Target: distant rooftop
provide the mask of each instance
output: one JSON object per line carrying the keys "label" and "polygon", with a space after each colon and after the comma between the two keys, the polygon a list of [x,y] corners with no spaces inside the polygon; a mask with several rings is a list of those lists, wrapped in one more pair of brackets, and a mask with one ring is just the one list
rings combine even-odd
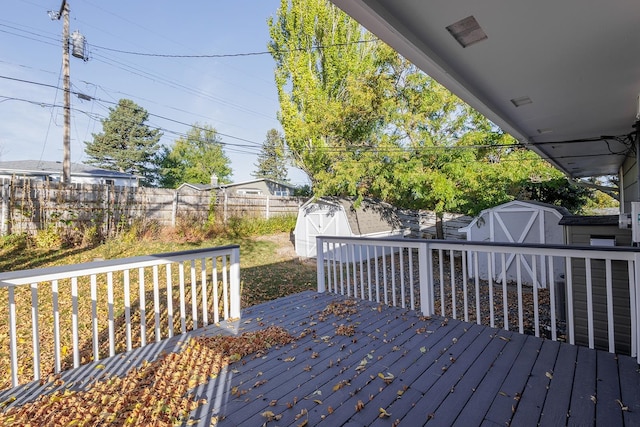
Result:
{"label": "distant rooftop", "polygon": [[[48,174],[60,174],[62,171],[62,162],[52,161],[24,160],[18,161],[8,161],[0,162],[0,174],[7,175],[7,174],[26,175],[30,176]],[[131,174],[99,168],[94,166],[78,163],[71,163],[70,171],[72,175],[79,176],[98,176],[110,178],[123,178],[128,179],[136,177]]]}

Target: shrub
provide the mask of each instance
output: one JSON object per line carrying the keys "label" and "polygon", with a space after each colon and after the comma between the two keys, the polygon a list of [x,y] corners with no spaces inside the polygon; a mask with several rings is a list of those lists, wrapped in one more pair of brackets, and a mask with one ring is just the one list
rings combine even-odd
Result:
{"label": "shrub", "polygon": [[61,230],[53,224],[49,224],[46,228],[37,231],[33,237],[33,241],[36,247],[42,249],[59,249],[62,247],[63,241]]}

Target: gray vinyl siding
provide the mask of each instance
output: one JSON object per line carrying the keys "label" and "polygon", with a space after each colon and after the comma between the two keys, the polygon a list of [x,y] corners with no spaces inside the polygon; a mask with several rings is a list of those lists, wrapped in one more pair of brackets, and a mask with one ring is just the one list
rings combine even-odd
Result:
{"label": "gray vinyl siding", "polygon": [[640,192],[638,186],[638,164],[635,156],[628,156],[625,160],[622,166],[622,173],[621,171],[622,179],[621,200],[623,203],[622,212],[631,212],[631,207],[630,203],[634,201],[640,201]]}
{"label": "gray vinyl siding", "polygon": [[[629,302],[628,263],[621,261],[612,261],[612,274],[614,317],[614,334],[617,352],[629,354],[631,347],[631,326]],[[591,267],[593,294],[593,300],[595,343],[596,348],[608,350],[607,308],[605,260],[592,260]],[[573,259],[572,264],[574,313],[576,344],[588,345],[588,323],[585,260]],[[630,231],[611,225],[605,226],[566,226],[567,243],[572,245],[589,246],[591,236],[616,236],[616,246],[628,246],[631,242]]]}

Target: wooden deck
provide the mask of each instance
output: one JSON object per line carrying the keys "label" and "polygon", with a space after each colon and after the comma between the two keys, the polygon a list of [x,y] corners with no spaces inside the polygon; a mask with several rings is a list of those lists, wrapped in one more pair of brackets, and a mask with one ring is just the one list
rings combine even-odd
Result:
{"label": "wooden deck", "polygon": [[[209,402],[192,414],[198,425],[246,426],[296,426],[307,422],[307,426],[388,426],[399,420],[397,425],[478,426],[579,425],[640,426],[640,374],[635,359],[496,329],[436,317],[425,319],[415,312],[358,301],[356,313],[340,316],[330,314],[323,319],[319,314],[331,303],[340,303],[346,299],[336,295],[305,292],[246,309],[241,321],[200,329],[192,334],[235,333],[260,329],[272,325],[282,326],[295,336],[304,335],[290,345],[269,351],[263,358],[248,357],[230,366],[214,380],[194,390],[195,395]],[[103,361],[103,376],[122,374],[143,360],[151,360],[162,352],[177,351],[184,335]],[[0,403],[14,396],[13,406],[54,390],[51,384],[32,384],[0,393]],[[89,365],[63,374],[66,386],[82,389],[94,381],[95,367]],[[355,334],[351,336],[336,335],[336,328],[341,325],[354,326]],[[268,410],[282,418],[269,421],[261,414]],[[391,415],[380,419],[381,408]]]}

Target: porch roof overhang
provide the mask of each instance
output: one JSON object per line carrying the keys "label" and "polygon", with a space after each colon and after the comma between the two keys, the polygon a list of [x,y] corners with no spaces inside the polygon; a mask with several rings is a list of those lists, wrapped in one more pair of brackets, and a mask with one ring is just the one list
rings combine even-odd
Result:
{"label": "porch roof overhang", "polygon": [[[634,2],[619,0],[605,2],[580,0],[520,2],[461,0],[446,1],[420,0],[330,0],[413,63],[510,134],[569,176],[575,178],[617,174],[632,145],[628,138],[637,119],[640,88],[640,7]],[[464,48],[446,28],[468,17],[474,17],[487,38]]]}

